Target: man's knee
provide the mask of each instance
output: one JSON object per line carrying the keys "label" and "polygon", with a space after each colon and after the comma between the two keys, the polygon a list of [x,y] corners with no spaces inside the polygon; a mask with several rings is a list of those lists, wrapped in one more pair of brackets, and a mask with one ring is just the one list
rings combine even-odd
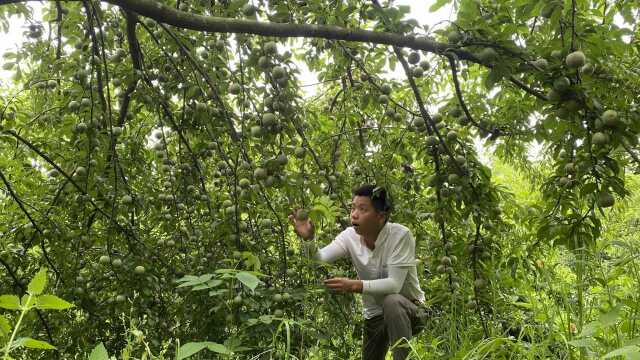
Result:
{"label": "man's knee", "polygon": [[406,301],[403,295],[397,294],[390,294],[386,295],[383,301],[383,311],[385,315],[403,310],[402,302]]}

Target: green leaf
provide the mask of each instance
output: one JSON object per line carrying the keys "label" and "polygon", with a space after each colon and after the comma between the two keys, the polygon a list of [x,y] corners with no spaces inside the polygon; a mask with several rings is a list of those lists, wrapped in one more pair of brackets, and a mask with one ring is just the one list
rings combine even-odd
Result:
{"label": "green leaf", "polygon": [[34,277],[30,282],[27,290],[29,294],[33,295],[37,295],[41,294],[45,287],[47,282],[47,268],[42,268]]}
{"label": "green leaf", "polygon": [[435,12],[451,1],[449,0],[437,0],[429,9],[430,12]]}
{"label": "green leaf", "polygon": [[109,360],[109,356],[107,351],[103,343],[101,342],[93,349],[89,357],[89,360]]}
{"label": "green leaf", "polygon": [[54,295],[42,295],[37,298],[36,304],[36,308],[41,309],[46,309],[61,310],[70,308],[75,306],[74,305]]}
{"label": "green leaf", "polygon": [[593,321],[583,327],[579,337],[587,337],[591,336],[597,332],[601,329],[601,323],[598,321]]}
{"label": "green leaf", "polygon": [[207,348],[207,343],[203,342],[193,342],[185,344],[179,348],[177,356],[177,360],[181,360],[190,357],[195,354],[204,349]]}
{"label": "green leaf", "polygon": [[24,347],[34,349],[40,349],[51,350],[56,349],[56,347],[44,341],[34,339],[27,337],[23,337],[16,340],[16,346],[19,347]]}
{"label": "green leaf", "polygon": [[2,336],[6,336],[10,333],[11,329],[11,326],[9,322],[4,316],[0,315],[0,337]]}
{"label": "green leaf", "polygon": [[257,286],[260,282],[260,280],[254,275],[250,273],[246,272],[240,272],[236,274],[236,278],[251,290],[254,291]]}
{"label": "green leaf", "polygon": [[569,341],[568,344],[573,346],[576,347],[584,347],[588,348],[597,346],[599,344],[592,338],[585,338],[583,339],[577,339]]}
{"label": "green leaf", "polygon": [[616,324],[619,318],[619,313],[620,309],[621,308],[617,307],[607,313],[599,315],[599,321],[603,326],[604,327],[610,326]]}
{"label": "green leaf", "polygon": [[16,310],[20,309],[20,301],[18,297],[14,295],[1,295],[0,298],[0,308],[2,308],[10,310]]}
{"label": "green leaf", "polygon": [[601,359],[607,359],[612,358],[618,356],[623,356],[627,359],[640,359],[640,352],[638,346],[634,345],[626,346],[612,351],[603,356]]}
{"label": "green leaf", "polygon": [[214,352],[222,354],[232,354],[232,352],[223,345],[218,343],[212,342],[207,342],[207,349]]}

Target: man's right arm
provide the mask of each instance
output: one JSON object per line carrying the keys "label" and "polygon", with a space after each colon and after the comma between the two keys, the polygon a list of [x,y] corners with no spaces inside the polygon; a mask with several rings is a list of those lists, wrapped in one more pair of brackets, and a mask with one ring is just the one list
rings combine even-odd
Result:
{"label": "man's right arm", "polygon": [[314,237],[315,228],[308,218],[300,219],[297,212],[294,214],[289,215],[289,220],[294,226],[295,232],[302,238],[307,241],[306,245],[309,255],[313,254],[314,259],[326,262],[332,262],[345,256],[349,253],[348,252],[340,236],[336,237],[330,244],[318,250],[314,243],[310,242]]}

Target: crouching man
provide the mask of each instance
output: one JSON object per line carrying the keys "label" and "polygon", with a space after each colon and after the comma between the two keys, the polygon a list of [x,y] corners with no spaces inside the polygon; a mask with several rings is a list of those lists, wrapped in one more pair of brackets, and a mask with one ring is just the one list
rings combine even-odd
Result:
{"label": "crouching man", "polygon": [[[393,360],[405,359],[409,352],[406,342],[418,331],[423,320],[419,315],[419,309],[425,298],[418,281],[415,257],[415,241],[410,229],[400,224],[388,222],[392,204],[385,189],[371,185],[363,185],[353,191],[350,216],[352,226],[343,231],[327,246],[317,251],[315,258],[329,263],[349,255],[358,275],[358,279],[338,278],[327,279],[324,283],[331,290],[342,293],[361,293],[365,320],[362,353],[362,360],[384,360],[390,345],[399,344],[393,350]],[[314,225],[308,220],[292,215],[288,218],[294,226],[297,234],[307,241],[314,238]]]}

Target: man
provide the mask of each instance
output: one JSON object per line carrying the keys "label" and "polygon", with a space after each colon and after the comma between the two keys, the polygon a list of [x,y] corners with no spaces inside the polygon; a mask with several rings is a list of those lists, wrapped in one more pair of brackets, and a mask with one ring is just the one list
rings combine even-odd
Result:
{"label": "man", "polygon": [[[391,208],[390,200],[384,188],[366,184],[353,191],[350,218],[352,226],[343,231],[328,245],[317,252],[315,258],[322,261],[331,262],[349,255],[360,279],[334,278],[325,280],[325,285],[331,290],[342,293],[361,293],[365,320],[362,353],[363,360],[373,360],[384,359],[390,345],[400,344],[393,349],[393,360],[406,359],[410,349],[401,345],[411,338],[421,321],[418,316],[419,305],[424,301],[424,294],[420,288],[418,280],[415,259],[415,241],[410,230],[405,226],[388,221]],[[314,225],[309,221],[290,214],[289,218],[297,234],[306,240],[314,238]]]}

